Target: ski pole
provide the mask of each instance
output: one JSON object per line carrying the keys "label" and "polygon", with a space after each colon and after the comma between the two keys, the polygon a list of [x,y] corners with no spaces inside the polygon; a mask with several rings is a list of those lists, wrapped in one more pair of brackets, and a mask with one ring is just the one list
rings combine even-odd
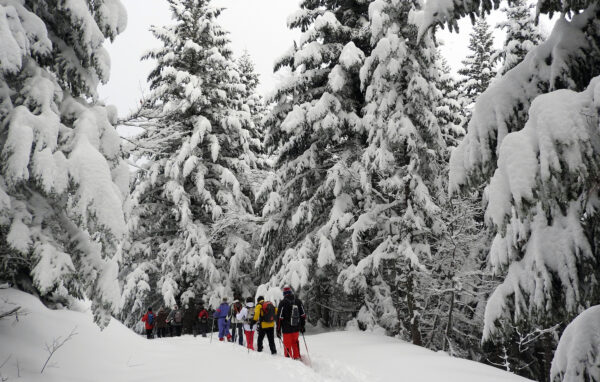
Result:
{"label": "ski pole", "polygon": [[305,338],[304,333],[301,332],[302,337],[305,345],[305,350],[306,348],[307,356],[309,361],[309,365],[310,363],[312,366],[312,361],[311,361],[307,345]]}
{"label": "ski pole", "polygon": [[210,342],[208,343],[212,344],[213,335],[214,329],[214,317],[212,318],[211,331]]}

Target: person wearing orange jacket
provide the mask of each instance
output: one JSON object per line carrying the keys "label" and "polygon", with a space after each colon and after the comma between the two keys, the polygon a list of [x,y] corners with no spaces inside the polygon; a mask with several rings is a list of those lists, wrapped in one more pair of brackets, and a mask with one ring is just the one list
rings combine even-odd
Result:
{"label": "person wearing orange jacket", "polygon": [[283,332],[283,344],[285,357],[296,359],[300,359],[299,332],[304,333],[306,314],[301,300],[295,297],[293,291],[288,285],[283,288],[284,299],[279,304],[277,318],[277,337],[281,338]]}
{"label": "person wearing orange jacket", "polygon": [[147,338],[148,339],[152,339],[153,337],[153,331],[156,319],[156,317],[152,311],[152,307],[149,307],[147,313],[142,317],[141,321],[145,323],[145,327]]}
{"label": "person wearing orange jacket", "polygon": [[267,336],[271,352],[273,355],[277,354],[275,342],[275,335],[274,331],[275,327],[275,320],[277,313],[277,309],[270,301],[265,301],[263,296],[259,296],[257,300],[253,321],[258,323],[257,351],[262,353],[263,347],[264,337]]}

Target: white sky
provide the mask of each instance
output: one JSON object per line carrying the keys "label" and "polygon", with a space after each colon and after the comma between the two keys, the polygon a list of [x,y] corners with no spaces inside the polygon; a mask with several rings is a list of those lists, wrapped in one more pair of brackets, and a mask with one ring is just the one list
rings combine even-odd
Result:
{"label": "white sky", "polygon": [[[261,78],[260,92],[264,94],[270,91],[278,80],[272,72],[273,62],[291,47],[301,32],[289,30],[286,25],[287,17],[298,9],[299,0],[214,0],[213,5],[227,8],[220,18],[221,25],[231,33],[230,37],[235,55],[239,56],[244,50],[248,50],[254,61]],[[128,11],[128,27],[112,44],[106,45],[112,60],[111,78],[108,84],[100,87],[100,98],[106,102],[117,106],[120,115],[124,116],[136,107],[142,94],[147,91],[146,78],[153,66],[152,62],[139,60],[144,52],[153,47],[158,46],[158,42],[148,30],[151,25],[164,25],[172,23],[169,9],[166,0],[122,0]],[[446,43],[442,50],[453,70],[458,70],[461,61],[468,52],[468,34],[471,30],[470,21],[467,17],[460,22],[460,34],[442,31],[438,36]],[[495,12],[489,20],[490,25],[495,25],[503,13]],[[495,34],[495,44],[501,46],[504,34],[498,30]],[[549,30],[547,21],[542,29]]]}

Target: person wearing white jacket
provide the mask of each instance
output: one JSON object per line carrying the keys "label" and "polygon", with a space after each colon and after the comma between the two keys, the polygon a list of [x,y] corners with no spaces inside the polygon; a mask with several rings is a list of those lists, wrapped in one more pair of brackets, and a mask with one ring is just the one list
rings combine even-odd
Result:
{"label": "person wearing white jacket", "polygon": [[254,300],[251,296],[246,299],[246,304],[236,316],[236,319],[244,323],[243,327],[247,345],[248,349],[254,350],[254,334],[257,328],[257,323],[253,321],[255,308]]}

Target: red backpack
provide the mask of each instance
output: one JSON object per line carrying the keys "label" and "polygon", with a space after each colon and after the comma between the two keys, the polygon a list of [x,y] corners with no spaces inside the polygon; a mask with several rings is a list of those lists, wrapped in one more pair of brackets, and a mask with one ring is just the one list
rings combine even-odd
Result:
{"label": "red backpack", "polygon": [[267,301],[263,301],[262,304],[262,313],[261,322],[266,323],[270,323],[274,322],[275,318],[275,308],[273,304],[271,302]]}

